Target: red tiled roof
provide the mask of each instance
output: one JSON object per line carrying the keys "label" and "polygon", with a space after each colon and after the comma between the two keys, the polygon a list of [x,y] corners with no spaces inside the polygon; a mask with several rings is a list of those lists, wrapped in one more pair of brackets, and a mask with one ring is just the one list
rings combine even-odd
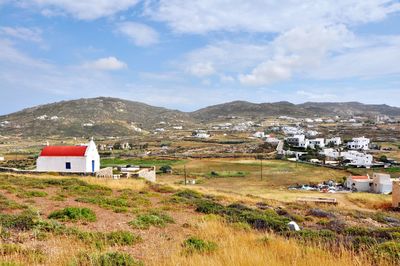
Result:
{"label": "red tiled roof", "polygon": [[84,156],[87,148],[87,146],[47,146],[41,151],[40,156],[77,156],[79,157]]}
{"label": "red tiled roof", "polygon": [[367,176],[351,176],[352,179],[369,179],[369,177]]}

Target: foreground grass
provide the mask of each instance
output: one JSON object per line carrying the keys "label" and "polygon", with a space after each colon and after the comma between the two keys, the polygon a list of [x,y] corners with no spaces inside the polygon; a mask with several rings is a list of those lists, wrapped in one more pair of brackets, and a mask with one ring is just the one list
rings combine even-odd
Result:
{"label": "foreground grass", "polygon": [[[229,225],[217,218],[208,216],[198,224],[197,235],[196,239],[202,239],[206,241],[214,241],[218,247],[206,248],[207,252],[195,252],[196,248],[192,248],[194,251],[189,254],[181,251],[188,247],[186,241],[180,246],[176,247],[178,251],[166,260],[160,260],[156,258],[148,265],[232,265],[301,265],[313,266],[330,265],[334,266],[339,265],[374,265],[367,255],[360,254],[356,254],[343,248],[333,251],[328,251],[321,248],[316,245],[313,246],[300,244],[294,240],[289,240],[272,234],[246,230],[239,230],[235,227]],[[384,261],[380,261],[379,265],[390,265]]]}

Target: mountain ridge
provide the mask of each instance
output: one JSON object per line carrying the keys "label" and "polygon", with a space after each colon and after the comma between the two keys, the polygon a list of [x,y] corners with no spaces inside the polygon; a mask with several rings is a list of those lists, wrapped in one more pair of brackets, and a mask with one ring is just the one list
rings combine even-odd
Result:
{"label": "mountain ridge", "polygon": [[140,102],[110,97],[98,97],[94,98],[84,98],[73,100],[67,100],[25,108],[16,112],[0,116],[0,135],[42,136],[54,135],[67,136],[80,136],[89,134],[106,136],[125,135],[129,132],[138,132],[142,129],[147,131],[166,126],[183,125],[187,128],[205,125],[204,124],[234,117],[241,117],[247,119],[259,119],[271,116],[279,116],[284,115],[296,117],[338,116],[355,116],[359,115],[368,116],[384,115],[393,116],[400,116],[400,108],[382,104],[365,104],[357,102],[307,102],[300,104],[294,104],[286,101],[267,103],[254,103],[246,101],[234,101],[210,106],[191,112],[187,112],[154,106]]}

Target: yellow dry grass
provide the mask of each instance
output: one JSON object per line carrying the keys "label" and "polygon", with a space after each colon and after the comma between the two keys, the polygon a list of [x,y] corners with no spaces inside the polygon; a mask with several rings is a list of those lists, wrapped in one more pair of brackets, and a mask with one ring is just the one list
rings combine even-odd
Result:
{"label": "yellow dry grass", "polygon": [[[300,244],[294,240],[290,240],[268,233],[260,233],[256,231],[240,230],[229,225],[218,219],[203,219],[198,225],[196,232],[196,236],[202,239],[216,242],[218,246],[217,250],[208,254],[200,254],[186,255],[181,252],[182,247],[176,247],[177,252],[171,256],[168,260],[161,260],[154,258],[148,265],[198,265],[211,266],[236,265],[240,266],[261,265],[301,265],[313,266],[330,265],[334,266],[339,265],[371,265],[373,264],[368,257],[362,254],[357,255],[350,251],[343,249],[336,251],[328,251],[316,246],[308,246]],[[384,265],[388,263],[383,262],[379,265]]]}
{"label": "yellow dry grass", "polygon": [[363,208],[374,209],[384,209],[391,206],[391,196],[389,195],[378,194],[366,193],[350,193],[346,195],[347,199],[356,205]]}
{"label": "yellow dry grass", "polygon": [[[141,179],[118,179],[100,178],[89,176],[66,176],[47,174],[30,174],[26,176],[42,179],[48,178],[55,179],[66,179],[75,178],[80,179],[90,184],[97,185],[101,185],[106,186],[112,189],[124,189],[128,188],[130,189],[139,191],[146,187],[145,181]],[[22,176],[24,175],[12,173],[8,175],[17,176]]]}

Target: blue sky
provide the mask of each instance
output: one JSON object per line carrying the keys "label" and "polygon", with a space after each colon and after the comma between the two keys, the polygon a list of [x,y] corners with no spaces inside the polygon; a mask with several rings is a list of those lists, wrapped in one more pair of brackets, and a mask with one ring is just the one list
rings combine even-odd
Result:
{"label": "blue sky", "polygon": [[154,105],[188,111],[214,104],[235,100],[245,100],[255,102],[289,101],[295,103],[310,101],[358,101],[366,103],[384,103],[400,107],[400,2],[388,0],[337,0],[333,1],[303,0],[274,1],[270,0],[209,0],[195,1],[173,0],[90,0],[82,1],[60,0],[0,0],[0,92],[1,97],[0,114],[5,114],[39,104],[85,97],[110,96],[139,101]]}

